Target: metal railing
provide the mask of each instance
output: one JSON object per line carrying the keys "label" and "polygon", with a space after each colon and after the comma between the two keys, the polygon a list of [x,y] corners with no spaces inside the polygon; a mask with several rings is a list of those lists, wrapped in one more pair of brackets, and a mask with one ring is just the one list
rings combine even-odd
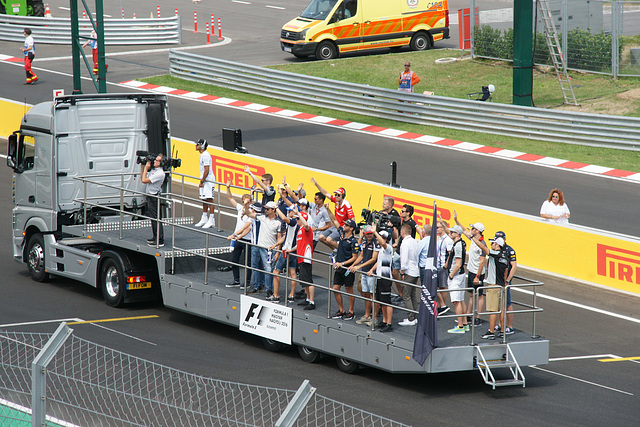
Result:
{"label": "metal railing", "polygon": [[[181,18],[178,14],[168,18],[118,19],[104,19],[104,36],[106,45],[144,45],[167,44],[182,44],[182,31]],[[7,41],[21,42],[24,40],[23,29],[28,26],[32,31],[36,44],[56,44],[71,45],[71,22],[69,18],[47,18],[27,16],[0,15],[0,40]],[[92,25],[89,19],[79,19],[80,36],[86,38],[90,37]]]}
{"label": "metal railing", "polygon": [[338,81],[275,70],[209,57],[172,49],[169,54],[171,75],[188,80],[196,81],[263,96],[294,102],[369,116],[422,125],[443,127],[468,131],[479,131],[510,136],[581,145],[640,151],[640,118],[551,110],[504,104],[490,103],[405,92],[359,84]]}

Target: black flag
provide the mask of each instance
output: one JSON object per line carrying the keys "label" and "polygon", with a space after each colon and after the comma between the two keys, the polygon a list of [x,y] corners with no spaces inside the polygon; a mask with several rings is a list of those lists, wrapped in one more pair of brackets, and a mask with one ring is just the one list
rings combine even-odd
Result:
{"label": "black flag", "polygon": [[424,275],[421,280],[422,285],[417,328],[414,342],[413,357],[420,365],[424,365],[425,361],[433,349],[437,347],[437,309],[436,305],[437,285],[436,250],[436,246],[437,236],[436,232],[437,216],[437,207],[435,201],[433,207],[432,231],[428,247],[427,256],[427,262]]}

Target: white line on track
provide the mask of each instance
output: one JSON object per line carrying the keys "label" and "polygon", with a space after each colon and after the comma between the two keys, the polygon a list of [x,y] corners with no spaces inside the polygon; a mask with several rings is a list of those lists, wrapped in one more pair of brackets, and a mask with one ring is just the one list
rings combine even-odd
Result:
{"label": "white line on track", "polygon": [[232,3],[236,3],[249,5],[252,3],[250,2],[239,0],[232,0]]}
{"label": "white line on track", "polygon": [[604,358],[617,358],[619,357],[611,354],[603,354],[601,355],[595,355],[577,356],[569,357],[551,358],[550,357],[549,362],[563,361],[574,360],[578,360]]}
{"label": "white line on track", "polygon": [[592,385],[609,390],[632,396],[635,394],[628,392],[611,387],[596,383],[575,377],[564,374],[559,373],[545,369],[535,366],[530,366],[531,368],[539,370],[548,373],[556,375],[577,381]]}
{"label": "white line on track", "polygon": [[[640,324],[640,319],[627,316],[615,313],[597,308],[578,303],[547,295],[543,294],[537,293],[537,297],[572,306],[578,308],[613,317],[618,318],[623,320]],[[518,288],[513,288],[513,290],[525,293],[529,295],[533,295],[533,292],[531,291]]]}
{"label": "white line on track", "polygon": [[284,7],[268,5],[264,6],[267,8],[282,10],[283,10],[287,9]]}

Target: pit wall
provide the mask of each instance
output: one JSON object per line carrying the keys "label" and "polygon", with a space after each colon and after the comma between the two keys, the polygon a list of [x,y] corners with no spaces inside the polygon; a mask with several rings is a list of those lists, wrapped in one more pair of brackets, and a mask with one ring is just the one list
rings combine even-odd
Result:
{"label": "pit wall", "polygon": [[[536,216],[525,215],[463,202],[423,192],[392,188],[376,183],[249,155],[225,151],[216,147],[211,147],[207,150],[213,155],[215,177],[221,182],[231,179],[233,185],[248,187],[254,184],[249,176],[244,173],[244,166],[248,165],[256,176],[270,172],[274,177],[274,184],[280,183],[284,174],[294,190],[302,181],[310,199],[317,190],[310,180],[312,176],[330,193],[339,187],[344,187],[357,219],[362,219],[360,213],[363,208],[380,209],[384,195],[394,196],[398,210],[405,202],[415,207],[414,218],[419,225],[427,224],[432,216],[432,207],[435,200],[441,217],[453,225],[453,210],[457,211],[460,219],[465,225],[479,221],[486,226],[485,236],[490,237],[499,229],[507,234],[507,243],[516,250],[519,264],[544,271],[640,295],[640,239],[573,225],[563,226],[548,223]],[[22,116],[30,106],[0,98],[0,135],[5,138],[19,127]],[[173,150],[177,150],[183,161],[179,172],[188,175],[199,176],[198,155],[192,142],[172,138]]]}
{"label": "pit wall", "polygon": [[[215,177],[221,183],[231,178],[233,186],[251,187],[255,183],[244,171],[244,166],[248,165],[256,176],[270,172],[274,177],[274,185],[281,183],[284,174],[289,185],[295,190],[302,181],[310,202],[317,190],[310,180],[313,176],[322,187],[331,192],[340,187],[344,187],[358,221],[362,219],[360,213],[363,208],[380,209],[384,195],[393,196],[398,211],[405,202],[415,207],[414,219],[420,226],[431,221],[434,200],[440,216],[454,226],[453,211],[457,211],[459,220],[466,225],[480,221],[486,226],[485,236],[490,237],[499,229],[507,234],[507,243],[516,250],[518,263],[524,266],[640,295],[640,240],[627,236],[619,235],[579,226],[562,226],[549,223],[536,216],[526,215],[463,202],[424,192],[393,188],[372,182],[250,155],[225,151],[216,147],[209,147],[208,152],[213,156]],[[188,175],[199,176],[198,155],[192,143],[174,138],[173,143],[183,161],[179,172]]]}

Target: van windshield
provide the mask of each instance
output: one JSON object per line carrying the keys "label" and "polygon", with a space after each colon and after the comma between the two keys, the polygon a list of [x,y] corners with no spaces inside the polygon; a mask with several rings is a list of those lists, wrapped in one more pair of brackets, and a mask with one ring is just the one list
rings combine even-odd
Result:
{"label": "van windshield", "polygon": [[319,20],[323,20],[329,15],[331,11],[334,7],[338,0],[312,0],[310,4],[308,5],[300,16],[300,17],[310,19]]}

